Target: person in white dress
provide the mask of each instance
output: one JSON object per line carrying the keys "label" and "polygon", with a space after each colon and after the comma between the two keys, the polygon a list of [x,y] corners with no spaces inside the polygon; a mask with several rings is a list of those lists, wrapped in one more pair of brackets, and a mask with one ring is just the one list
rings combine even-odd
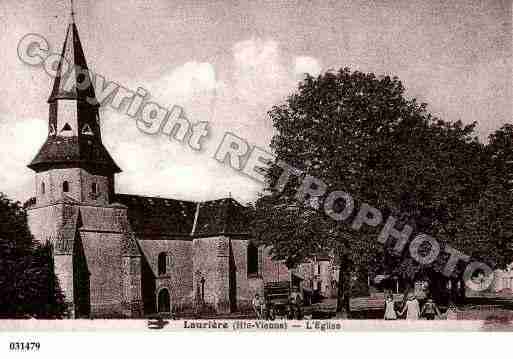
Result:
{"label": "person in white dress", "polygon": [[386,296],[385,303],[385,310],[384,319],[387,320],[395,320],[397,319],[397,315],[394,307],[394,303],[393,296],[389,294]]}
{"label": "person in white dress", "polygon": [[402,316],[406,311],[406,320],[418,320],[420,316],[420,306],[418,301],[415,296],[411,292],[402,310],[402,311],[398,314]]}

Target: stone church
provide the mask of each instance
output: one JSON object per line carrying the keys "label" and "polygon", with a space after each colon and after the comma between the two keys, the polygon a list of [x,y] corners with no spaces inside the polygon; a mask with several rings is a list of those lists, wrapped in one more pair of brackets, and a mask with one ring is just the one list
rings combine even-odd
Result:
{"label": "stone church", "polygon": [[[72,16],[66,35],[61,58],[48,102],[49,106],[48,137],[28,167],[35,172],[35,196],[29,200],[27,209],[30,228],[36,240],[53,243],[55,271],[69,308],[69,316],[74,318],[87,317],[140,317],[158,312],[177,312],[191,310],[200,306],[221,314],[247,310],[255,293],[261,292],[265,282],[296,280],[304,288],[317,286],[323,290],[330,290],[332,283],[327,260],[302,266],[300,270],[290,271],[281,263],[271,260],[267,248],[258,248],[250,241],[244,207],[231,198],[224,198],[204,203],[115,193],[115,176],[122,171],[102,143],[99,110],[91,80],[85,72],[64,72],[63,59],[83,69],[88,69],[75,21]],[[66,81],[72,81],[74,86],[65,85]]]}

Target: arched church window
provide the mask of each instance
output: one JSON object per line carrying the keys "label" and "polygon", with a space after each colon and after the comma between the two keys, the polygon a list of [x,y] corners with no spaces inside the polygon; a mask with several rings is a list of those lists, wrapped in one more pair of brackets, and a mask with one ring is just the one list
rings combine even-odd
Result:
{"label": "arched church window", "polygon": [[68,181],[64,181],[62,186],[63,190],[63,192],[69,192],[69,183]]}
{"label": "arched church window", "polygon": [[45,184],[43,181],[41,184],[41,194],[45,194]]}
{"label": "arched church window", "polygon": [[158,274],[161,275],[166,274],[167,268],[167,256],[165,252],[163,252],[158,255]]}
{"label": "arched church window", "polygon": [[94,194],[98,193],[97,192],[97,185],[96,183],[92,183],[91,188],[91,192]]}
{"label": "arched church window", "polygon": [[72,130],[71,126],[67,123],[66,122],[61,131],[62,132],[66,131],[70,131]]}
{"label": "arched church window", "polygon": [[250,242],[249,241],[247,252],[247,272],[248,276],[254,276],[258,275],[258,248],[254,243]]}

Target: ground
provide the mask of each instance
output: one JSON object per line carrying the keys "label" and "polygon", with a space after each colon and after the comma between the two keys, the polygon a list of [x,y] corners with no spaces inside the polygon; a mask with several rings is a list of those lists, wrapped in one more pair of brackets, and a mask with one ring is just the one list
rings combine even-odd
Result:
{"label": "ground", "polygon": [[[483,329],[488,330],[513,330],[513,296],[489,296],[487,297],[479,297],[467,298],[467,303],[457,307],[456,316],[456,320],[479,320],[483,321]],[[352,304],[358,306],[357,309],[351,312],[351,319],[382,319],[384,315],[384,308],[382,309],[377,307],[378,298],[362,297],[352,298]],[[305,319],[322,319],[337,318],[336,308],[337,300],[334,298],[327,298],[318,303],[302,307]],[[187,313],[173,319],[256,319],[255,312],[239,312],[223,315],[213,314],[208,314],[198,315],[193,312]],[[438,306],[442,314],[441,319],[445,321],[447,308],[446,306]],[[169,319],[169,315],[162,314],[160,318],[165,318]],[[366,302],[371,305],[366,308],[361,306]],[[396,302],[400,298],[397,295]]]}

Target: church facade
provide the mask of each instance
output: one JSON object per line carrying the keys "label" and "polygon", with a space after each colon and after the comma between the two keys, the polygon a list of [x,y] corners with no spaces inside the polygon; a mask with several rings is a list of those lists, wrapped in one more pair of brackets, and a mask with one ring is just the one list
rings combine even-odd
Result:
{"label": "church facade", "polygon": [[[35,239],[40,242],[51,242],[54,249],[54,268],[67,303],[70,317],[140,317],[159,312],[184,312],[198,308],[205,308],[220,314],[247,310],[255,293],[261,293],[265,282],[290,281],[293,276],[305,289],[316,286],[324,291],[331,290],[331,272],[322,268],[318,263],[303,264],[297,271],[290,271],[280,262],[271,260],[269,249],[256,247],[251,241],[244,207],[231,198],[202,202],[197,202],[115,193],[115,177],[121,170],[102,143],[99,115],[99,107],[88,71],[65,71],[64,58],[72,65],[84,70],[88,68],[76,25],[73,19],[68,26],[61,58],[49,100],[48,138],[28,167],[35,172],[35,196],[28,201],[27,209],[29,225]],[[330,264],[327,258],[323,263],[323,268]]]}

